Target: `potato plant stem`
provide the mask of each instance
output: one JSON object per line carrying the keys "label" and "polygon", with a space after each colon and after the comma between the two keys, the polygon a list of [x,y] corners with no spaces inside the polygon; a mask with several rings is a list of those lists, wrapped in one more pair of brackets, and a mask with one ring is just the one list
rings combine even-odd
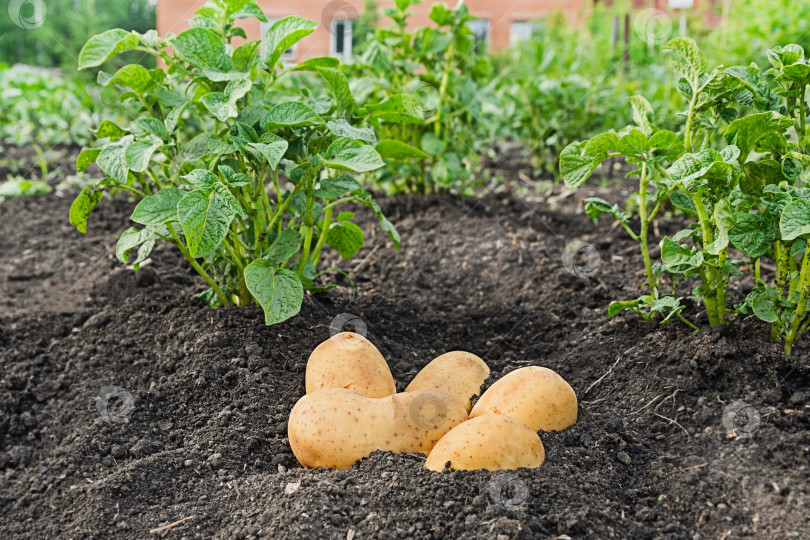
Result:
{"label": "potato plant stem", "polygon": [[692,323],[686,319],[679,313],[675,315],[677,318],[690,328],[695,331],[699,331],[699,328]]}
{"label": "potato plant stem", "polygon": [[[226,242],[223,242],[223,245],[235,264],[239,270],[239,284],[238,282],[239,292],[237,306],[244,306],[249,305],[253,298],[248,289],[245,281],[244,274],[245,265],[239,253]],[[241,249],[238,243],[233,243],[240,252]],[[233,239],[233,231],[229,231]]]}
{"label": "potato plant stem", "polygon": [[810,293],[810,244],[807,245],[802,262],[801,271],[798,279],[799,283],[797,289],[799,296],[799,300],[792,318],[790,326],[787,333],[785,345],[785,353],[787,357],[791,354],[793,344],[797,338],[801,335],[799,328],[803,321]]}
{"label": "potato plant stem", "polygon": [[799,149],[803,154],[806,150],[806,144],[805,140],[806,136],[806,106],[805,102],[806,94],[806,87],[803,82],[801,85],[801,95],[799,101],[799,120],[800,122],[798,134],[798,141]]}
{"label": "potato plant stem", "polygon": [[653,298],[657,296],[657,285],[655,276],[652,267],[648,244],[648,233],[649,223],[647,213],[647,203],[646,199],[648,183],[647,163],[642,161],[642,167],[640,181],[640,199],[639,208],[640,226],[641,226],[639,239],[647,277]]}
{"label": "potato plant stem", "polygon": [[308,260],[310,251],[312,238],[313,234],[313,230],[311,226],[307,225],[302,225],[301,229],[304,233],[304,245],[303,250],[299,264],[297,269],[297,273],[300,278],[302,276]]}
{"label": "potato plant stem", "polygon": [[297,271],[298,277],[302,276],[309,258],[310,252],[312,246],[313,228],[313,212],[314,196],[311,195],[309,184],[314,181],[312,176],[309,175],[301,182],[307,184],[307,195],[306,210],[303,223],[301,229],[304,233],[304,239],[303,250],[298,267]]}
{"label": "potato plant stem", "polygon": [[684,141],[687,152],[693,152],[692,135],[692,126],[694,115],[694,111],[698,94],[698,92],[693,90],[693,96],[690,103],[684,134]]}
{"label": "potato plant stem", "polygon": [[726,286],[725,279],[725,266],[727,259],[728,249],[727,247],[721,251],[718,257],[718,262],[716,274],[717,302],[718,317],[720,322],[724,322],[724,318],[726,313],[725,290]]}
{"label": "potato plant stem", "polygon": [[[705,264],[700,266],[700,274],[703,287],[704,303],[707,309],[710,326],[713,327],[720,323],[721,320],[718,305],[718,293],[715,280],[715,271]],[[713,235],[707,209],[703,200],[699,195],[694,195],[692,199],[696,209],[702,234],[702,245],[704,249],[713,242]],[[722,269],[717,270],[723,275]]]}
{"label": "potato plant stem", "polygon": [[[788,255],[787,259],[788,261],[788,267],[789,271],[787,275],[792,276],[798,272],[798,268],[796,258],[794,255],[792,255],[790,247],[786,246],[785,251]],[[789,300],[793,298],[796,293],[799,284],[799,280],[791,279],[788,289],[788,295],[787,297]]]}
{"label": "potato plant stem", "polygon": [[216,282],[195,260],[184,245],[174,229],[171,223],[167,223],[167,227],[175,244],[179,249],[183,255],[195,270],[202,277],[215,293],[219,299],[222,306],[226,307],[231,305],[231,303]]}
{"label": "potato plant stem", "polygon": [[[285,210],[295,194],[298,192],[305,182],[302,180],[288,196],[279,205],[274,215],[271,219],[268,225],[268,230],[272,229],[282,216],[284,211]],[[280,192],[278,196],[281,200],[281,196]]]}
{"label": "potato plant stem", "polygon": [[451,37],[453,38],[446,54],[445,63],[441,82],[440,84],[436,116],[436,120],[434,126],[434,131],[436,136],[441,139],[442,137],[442,127],[441,123],[442,119],[442,107],[447,90],[452,63],[454,59],[456,37],[454,32]]}
{"label": "potato plant stem", "polygon": [[311,256],[312,262],[315,267],[317,267],[318,262],[321,250],[326,240],[331,223],[333,210],[331,206],[325,210],[322,228],[317,242]]}
{"label": "potato plant stem", "polygon": [[[776,276],[776,286],[778,293],[776,304],[780,306],[784,298],[784,292],[788,282],[789,272],[788,273],[789,263],[788,259],[790,251],[780,239],[775,242]],[[774,341],[778,340],[782,322],[778,319],[772,326],[771,337]]]}

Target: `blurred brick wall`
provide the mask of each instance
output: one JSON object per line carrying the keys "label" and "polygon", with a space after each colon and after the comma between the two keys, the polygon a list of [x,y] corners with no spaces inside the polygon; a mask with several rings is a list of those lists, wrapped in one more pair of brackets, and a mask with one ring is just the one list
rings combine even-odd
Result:
{"label": "blurred brick wall", "polygon": [[[330,51],[330,28],[332,19],[357,19],[363,10],[363,0],[257,0],[269,18],[279,18],[291,15],[298,15],[320,23],[319,28],[310,36],[301,41],[295,51],[295,60],[318,56],[328,55]],[[489,21],[490,31],[489,37],[491,50],[501,50],[509,46],[511,23],[518,21],[529,21],[551,12],[564,12],[571,20],[576,19],[584,6],[590,6],[592,0],[466,0],[467,6],[472,14]],[[207,0],[159,0],[157,7],[157,29],[161,36],[171,33],[177,34],[188,27],[187,20],[192,17],[195,10],[205,4]],[[418,27],[432,25],[428,15],[434,0],[423,0],[422,4],[412,7],[414,15],[411,19],[411,26]],[[260,26],[256,20],[248,20],[243,24],[249,39],[260,39]],[[393,5],[393,0],[378,0],[378,8]],[[387,25],[391,20],[383,17],[380,24]],[[450,0],[445,2],[452,7],[456,1]]]}
{"label": "blurred brick wall", "polygon": [[[502,50],[509,46],[511,29],[514,22],[535,20],[543,15],[556,12],[565,13],[569,21],[575,21],[593,5],[593,0],[466,0],[470,12],[480,18],[489,21],[489,48],[494,51]],[[258,4],[262,7],[269,18],[280,18],[290,15],[298,15],[320,23],[319,28],[310,36],[301,41],[294,50],[296,61],[311,57],[328,55],[330,51],[330,29],[332,19],[357,19],[363,11],[364,0],[258,0]],[[157,0],[157,28],[161,36],[171,33],[177,34],[188,27],[187,20],[193,16],[194,11],[205,4],[207,0]],[[723,0],[694,0],[694,9],[689,13],[704,16],[710,25],[717,24],[719,7]],[[432,26],[428,17],[431,7],[438,0],[423,0],[422,4],[412,7],[411,27]],[[636,9],[652,8],[668,11],[668,0],[632,0]],[[249,39],[261,39],[260,24],[255,19],[242,22]],[[377,0],[378,9],[392,5],[394,0]],[[391,22],[389,18],[381,17],[381,24],[386,25]],[[447,5],[454,6],[457,0],[446,0]],[[674,20],[678,14],[670,12]]]}

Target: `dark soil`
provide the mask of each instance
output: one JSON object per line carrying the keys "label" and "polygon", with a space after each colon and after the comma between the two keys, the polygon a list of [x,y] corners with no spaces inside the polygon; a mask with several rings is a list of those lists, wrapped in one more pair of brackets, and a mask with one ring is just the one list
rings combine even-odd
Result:
{"label": "dark soil", "polygon": [[[386,199],[381,206],[403,235],[403,249],[397,254],[367,213],[360,213],[368,244],[351,262],[330,259],[329,264],[349,272],[357,291],[343,277],[329,294],[306,298],[300,315],[280,325],[266,328],[259,308],[210,310],[191,296],[206,287],[168,245],[156,249],[150,263],[135,274],[114,259],[115,237],[127,227],[131,203],[104,199],[91,218],[86,237],[66,223],[70,199],[53,195],[8,201],[0,209],[0,538],[147,538],[153,529],[184,520],[165,534],[175,538],[659,538],[808,537],[810,530],[810,422],[810,345],[801,342],[790,360],[768,339],[766,326],[753,318],[694,334],[684,326],[644,324],[629,314],[608,319],[606,307],[610,300],[633,297],[643,280],[637,248],[606,220],[595,226],[581,213],[581,196],[557,190],[519,197],[505,193],[464,200],[452,196]],[[305,470],[297,462],[287,442],[286,420],[293,405],[304,392],[304,367],[311,349],[329,336],[329,323],[342,312],[358,315],[367,325],[369,338],[386,357],[400,389],[432,358],[451,349],[464,349],[482,356],[497,376],[528,364],[552,367],[570,382],[580,398],[579,423],[562,433],[541,433],[548,459],[540,469],[501,473],[477,472],[432,473],[423,467],[424,456],[377,453],[348,470]],[[562,249],[575,239],[591,243],[601,257],[597,273],[579,278],[562,268]],[[619,202],[628,194],[615,187],[599,196]],[[742,401],[749,405],[731,423],[722,419]],[[687,315],[706,326],[693,305]]]}

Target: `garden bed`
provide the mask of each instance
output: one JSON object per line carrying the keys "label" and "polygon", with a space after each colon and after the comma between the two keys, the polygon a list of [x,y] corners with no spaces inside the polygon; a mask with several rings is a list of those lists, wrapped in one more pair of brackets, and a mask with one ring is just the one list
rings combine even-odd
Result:
{"label": "garden bed", "polygon": [[[608,319],[606,305],[613,299],[636,297],[642,279],[637,246],[606,220],[595,226],[582,215],[580,199],[595,193],[613,203],[628,196],[616,188],[525,195],[489,194],[480,199],[395,197],[380,203],[403,237],[399,254],[368,212],[358,212],[368,243],[352,261],[329,260],[329,266],[345,269],[356,284],[337,277],[338,289],[305,299],[300,316],[268,328],[259,307],[211,310],[191,296],[206,287],[173,248],[161,245],[137,274],[114,259],[116,236],[129,226],[130,202],[104,199],[93,214],[85,237],[66,221],[71,198],[52,195],[6,201],[0,209],[0,537],[145,538],[154,529],[186,520],[167,530],[167,537],[370,538],[409,537],[495,538],[578,537],[801,537],[809,530],[810,346],[800,343],[789,360],[767,339],[768,327],[753,317],[731,326],[694,333],[678,323],[657,327],[625,314]],[[369,338],[387,358],[400,390],[432,357],[460,348],[481,355],[497,376],[526,365],[544,365],[558,372],[575,388],[580,400],[579,422],[566,432],[541,434],[548,460],[540,469],[516,471],[500,497],[497,489],[503,473],[474,472],[432,473],[423,467],[424,456],[379,453],[344,471],[302,469],[287,442],[286,418],[304,389],[304,367],[311,349],[329,336],[329,324],[341,313],[352,313],[366,322]],[[562,249],[574,239],[592,243],[602,260],[591,278],[576,277],[562,268]],[[125,423],[109,422],[122,410],[99,411],[97,396],[106,387],[118,387],[134,400]],[[742,430],[747,416],[738,414],[738,436],[731,435],[722,413],[739,400],[753,406],[749,437]],[[693,306],[684,313],[706,326]]]}

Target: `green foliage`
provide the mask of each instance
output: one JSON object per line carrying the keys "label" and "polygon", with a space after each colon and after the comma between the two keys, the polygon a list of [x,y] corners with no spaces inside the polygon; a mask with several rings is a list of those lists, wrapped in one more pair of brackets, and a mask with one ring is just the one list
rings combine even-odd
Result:
{"label": "green foliage", "polygon": [[[369,194],[350,174],[373,172],[386,164],[375,148],[377,120],[355,102],[348,79],[335,58],[314,59],[295,67],[281,63],[282,52],[316,29],[315,22],[290,16],[274,23],[262,39],[233,48],[231,40],[243,32],[234,24],[238,18],[265,17],[253,0],[214,0],[196,12],[190,29],[164,40],[154,34],[111,30],[90,39],[78,56],[81,69],[97,67],[126,51],[144,52],[164,61],[167,71],[128,64],[111,74],[99,71],[98,84],[118,88],[121,101],[137,115],[127,126],[104,121],[96,133],[103,147],[82,152],[76,164],[80,170],[95,161],[106,177],[80,194],[71,208],[70,221],[84,233],[89,215],[105,190],[125,190],[140,200],[130,219],[139,225],[121,235],[115,255],[137,268],[159,240],[174,244],[211,288],[198,296],[214,307],[257,303],[264,309],[266,324],[276,324],[298,313],[306,290],[316,291],[317,266],[324,244],[333,247],[344,259],[353,255],[363,246],[363,232],[350,221],[354,214],[334,210],[351,201],[370,207],[397,249],[400,237]],[[331,90],[328,97],[314,95],[296,81],[284,82],[307,69]],[[385,147],[397,149],[401,143],[391,140]]]}
{"label": "green foliage", "polygon": [[[24,24],[28,20],[27,28],[19,27],[12,18],[12,13],[7,11],[11,6],[8,2],[4,3],[3,14],[0,18],[0,59],[11,64],[19,63],[47,67],[63,68],[71,71],[75,70],[75,56],[82,46],[91,36],[110,28],[119,28],[144,32],[155,26],[155,3],[148,0],[119,0],[106,2],[99,0],[48,0],[44,2],[21,2],[19,15]],[[35,13],[36,4],[44,5],[44,14]]]}
{"label": "green foliage", "polygon": [[10,68],[0,64],[0,132],[0,143],[24,146],[35,142],[42,145],[81,145],[90,142],[89,128],[98,123],[98,109],[92,96],[80,84],[67,80],[55,73],[35,68],[18,67]]}
{"label": "green foliage", "polygon": [[675,126],[674,97],[670,87],[671,77],[649,52],[645,42],[640,44],[634,33],[628,63],[623,60],[621,47],[613,43],[611,20],[615,16],[625,16],[620,5],[609,9],[597,3],[591,13],[586,15],[587,30],[569,25],[562,15],[556,14],[536,22],[532,39],[522,41],[497,59],[497,71],[502,73],[496,84],[498,100],[497,117],[499,121],[494,127],[494,136],[503,139],[517,139],[531,151],[535,171],[557,175],[557,158],[564,148],[574,141],[590,138],[604,130],[606,126],[618,126],[626,122],[629,99],[642,91],[653,104],[659,127],[672,130]]}
{"label": "green foliage", "polygon": [[[740,262],[728,258],[732,246],[750,260],[756,287],[736,312],[751,312],[772,325],[772,338],[784,338],[786,355],[810,324],[807,303],[810,292],[810,190],[806,188],[808,159],[806,90],[810,80],[810,66],[801,47],[795,44],[774,48],[767,54],[772,67],[765,74],[755,65],[710,69],[708,58],[690,38],[675,38],[661,48],[670,52],[669,66],[680,77],[676,86],[687,106],[678,134],[657,129],[654,124],[654,108],[640,97],[631,100],[635,125],[618,132],[605,132],[587,141],[570,144],[560,155],[560,173],[568,186],[576,190],[606,157],[620,156],[639,166],[638,217],[642,228],[637,235],[628,225],[630,214],[599,200],[586,200],[586,212],[594,219],[605,213],[613,215],[641,247],[650,294],[636,300],[612,303],[610,314],[629,309],[650,321],[659,313],[668,313],[682,319],[680,300],[676,295],[678,281],[698,276],[701,284],[693,293],[703,300],[711,326],[726,323],[727,305],[726,293],[730,279],[741,276]],[[661,243],[661,265],[653,266],[646,234],[650,221],[667,201],[695,219],[694,224]],[[764,282],[759,269],[762,256],[772,258],[778,271],[772,284]],[[665,277],[672,281],[672,292],[663,295]],[[655,195],[647,196],[652,185]]]}
{"label": "green foliage", "polygon": [[28,179],[21,176],[11,176],[4,181],[0,183],[0,203],[10,198],[24,196],[38,195],[50,193],[52,189],[47,183],[41,180],[33,179]]}
{"label": "green foliage", "polygon": [[357,53],[362,53],[365,49],[367,42],[372,39],[375,32],[379,25],[379,9],[376,0],[364,0],[364,7],[353,27],[352,32],[353,51]]}
{"label": "green foliage", "polygon": [[370,123],[379,130],[383,138],[401,141],[395,146],[382,140],[380,150],[388,160],[404,160],[400,162],[393,162],[376,177],[378,185],[388,192],[406,191],[423,193],[456,190],[463,192],[469,189],[484,142],[481,136],[484,101],[487,91],[484,87],[492,78],[488,57],[475,49],[476,40],[467,23],[474,19],[463,2],[452,10],[442,3],[434,4],[430,12],[431,26],[411,31],[408,27],[412,6],[418,2],[414,0],[403,0],[382,12],[394,21],[390,27],[379,29],[365,42],[362,55],[351,67],[365,107],[370,114]]}

